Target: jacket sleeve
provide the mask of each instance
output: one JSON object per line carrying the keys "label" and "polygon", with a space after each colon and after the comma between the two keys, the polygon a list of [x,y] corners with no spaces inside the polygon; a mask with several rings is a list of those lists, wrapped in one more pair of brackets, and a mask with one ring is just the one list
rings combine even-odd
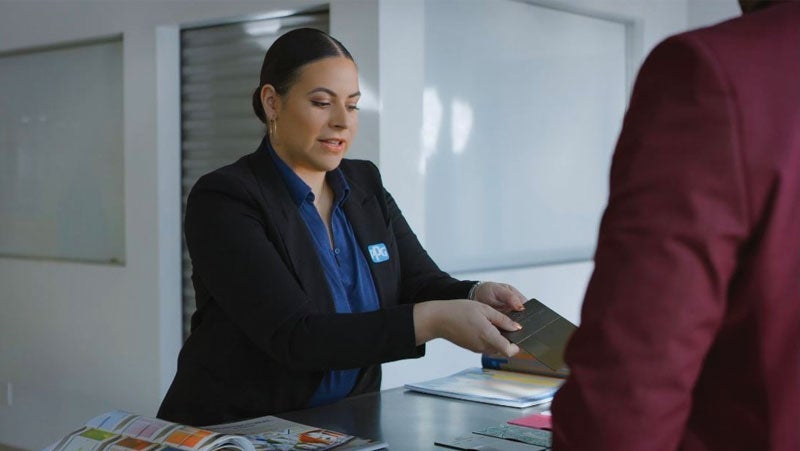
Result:
{"label": "jacket sleeve", "polygon": [[191,255],[195,279],[209,292],[209,302],[215,302],[225,317],[220,320],[231,322],[272,359],[294,370],[311,370],[355,368],[382,362],[418,356],[420,351],[415,345],[412,306],[408,305],[355,314],[315,313],[307,296],[269,238],[267,232],[272,225],[264,217],[253,192],[258,189],[250,186],[240,175],[219,170],[202,178],[193,189],[188,199],[185,226],[187,245]]}
{"label": "jacket sleeve", "polygon": [[601,224],[594,271],[584,301],[580,326],[567,347],[566,360],[572,373],[553,402],[554,450],[677,450],[689,415],[694,384],[726,311],[726,294],[736,266],[736,255],[748,232],[735,102],[723,72],[703,45],[689,35],[666,40],[651,53],[639,74],[613,160],[609,202]]}

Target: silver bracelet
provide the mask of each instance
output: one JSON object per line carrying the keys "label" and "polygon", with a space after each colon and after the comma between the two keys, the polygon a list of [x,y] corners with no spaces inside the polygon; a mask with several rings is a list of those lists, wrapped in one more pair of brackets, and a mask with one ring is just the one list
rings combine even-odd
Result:
{"label": "silver bracelet", "polygon": [[478,281],[471,287],[468,293],[467,299],[472,300],[476,300],[475,297],[476,292],[479,286],[480,286],[486,282],[482,281]]}

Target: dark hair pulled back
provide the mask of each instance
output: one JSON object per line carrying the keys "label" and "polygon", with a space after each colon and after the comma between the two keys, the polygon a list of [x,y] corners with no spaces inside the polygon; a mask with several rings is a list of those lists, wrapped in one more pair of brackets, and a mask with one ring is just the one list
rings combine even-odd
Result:
{"label": "dark hair pulled back", "polygon": [[260,84],[253,94],[252,102],[255,113],[262,122],[266,124],[267,118],[261,100],[261,88],[268,83],[274,87],[278,95],[282,96],[286,94],[296,80],[302,67],[307,64],[326,57],[341,56],[353,60],[352,56],[342,43],[321,30],[310,28],[300,28],[288,32],[279,37],[270,47],[267,51],[260,71]]}

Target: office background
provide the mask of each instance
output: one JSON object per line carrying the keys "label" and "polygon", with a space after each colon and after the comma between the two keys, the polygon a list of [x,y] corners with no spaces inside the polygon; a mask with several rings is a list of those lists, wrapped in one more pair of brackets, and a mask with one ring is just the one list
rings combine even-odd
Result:
{"label": "office background", "polygon": [[[181,171],[180,30],[311,9],[328,9],[330,32],[349,48],[359,65],[363,96],[359,136],[349,157],[370,159],[380,166],[386,186],[394,195],[412,226],[434,255],[460,277],[511,282],[578,323],[580,303],[591,269],[591,243],[583,243],[577,250],[549,255],[482,255],[504,244],[471,232],[505,210],[486,212],[474,208],[469,200],[497,185],[487,201],[526,211],[525,197],[547,197],[547,205],[573,205],[581,179],[565,173],[551,193],[521,193],[504,200],[509,168],[466,158],[475,153],[453,136],[447,144],[430,146],[431,134],[437,131],[431,81],[459,77],[433,58],[437,43],[446,49],[446,39],[458,39],[458,32],[435,35],[438,27],[472,27],[475,36],[528,33],[487,17],[483,23],[456,5],[472,4],[473,10],[495,7],[537,16],[533,9],[568,12],[621,25],[606,36],[617,46],[623,29],[624,55],[606,69],[615,74],[625,93],[644,56],[658,41],[671,34],[738,15],[735,0],[601,0],[448,2],[443,0],[219,1],[166,0],[44,1],[1,0],[0,5],[0,57],[87,40],[121,43],[121,144],[117,178],[105,182],[120,188],[121,248],[100,249],[111,263],[0,256],[0,444],[39,449],[101,411],[117,408],[153,415],[173,375],[182,338],[181,275]],[[434,340],[423,359],[385,364],[384,389],[479,365],[479,356]],[[500,127],[485,110],[469,109],[471,102],[440,90],[440,114],[463,118],[474,130]],[[450,224],[440,215],[433,192],[469,193]],[[30,74],[46,105],[48,88],[58,88],[60,73]],[[549,243],[561,236],[523,237],[524,229],[511,227],[510,243]],[[499,145],[491,150],[495,159],[514,166],[524,155]],[[579,178],[605,179],[607,168],[600,160]],[[15,119],[14,111],[22,107],[0,97],[0,118]],[[561,112],[586,107],[578,97],[563,105],[543,105],[547,109]],[[569,52],[571,34],[553,37],[554,52]],[[602,123],[601,136],[614,136],[618,130],[618,118]],[[587,129],[576,123],[573,130],[549,130],[553,136],[579,134]],[[596,195],[582,211],[603,211]],[[463,164],[461,174],[447,173],[446,168]],[[487,245],[474,256],[463,250]],[[454,243],[440,244],[453,229]],[[530,46],[512,39],[522,53]],[[483,76],[491,77],[491,67],[481,67]],[[586,238],[587,231],[577,231],[573,237]],[[452,125],[437,127],[450,134]],[[464,185],[473,180],[480,190]],[[599,112],[605,102],[594,102]]]}

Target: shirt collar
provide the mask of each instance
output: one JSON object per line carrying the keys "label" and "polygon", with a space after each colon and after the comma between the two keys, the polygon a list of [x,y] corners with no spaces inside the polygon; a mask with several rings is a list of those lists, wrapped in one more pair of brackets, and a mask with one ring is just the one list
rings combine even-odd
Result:
{"label": "shirt collar", "polygon": [[[314,195],[311,189],[280,157],[272,147],[268,137],[264,137],[265,145],[264,146],[275,164],[278,171],[285,184],[294,203],[299,207],[303,201],[314,202]],[[349,195],[350,189],[345,177],[340,168],[337,168],[327,173],[326,178],[334,193],[334,204],[338,206],[342,205]]]}

